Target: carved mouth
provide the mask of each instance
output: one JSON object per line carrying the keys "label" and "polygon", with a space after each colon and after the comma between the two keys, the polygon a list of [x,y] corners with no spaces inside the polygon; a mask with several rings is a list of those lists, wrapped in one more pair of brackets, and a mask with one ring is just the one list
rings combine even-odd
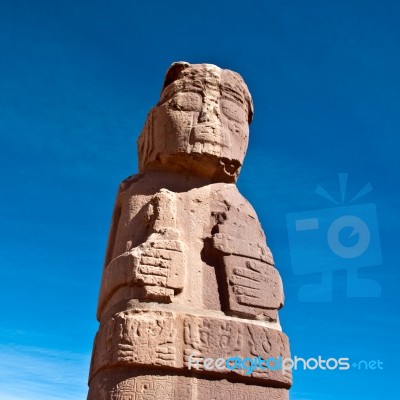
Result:
{"label": "carved mouth", "polygon": [[212,125],[199,124],[192,127],[190,134],[189,142],[192,146],[198,143],[204,144],[206,143],[223,147],[226,147],[221,140],[222,139],[219,127]]}

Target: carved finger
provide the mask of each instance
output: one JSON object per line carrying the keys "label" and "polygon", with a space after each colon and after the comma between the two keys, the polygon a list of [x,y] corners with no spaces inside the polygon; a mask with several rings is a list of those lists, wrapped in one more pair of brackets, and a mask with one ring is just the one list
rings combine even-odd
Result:
{"label": "carved finger", "polygon": [[142,251],[142,256],[158,258],[169,260],[171,259],[171,250],[160,249],[154,248],[147,248]]}
{"label": "carved finger", "polygon": [[255,298],[260,298],[261,290],[262,289],[256,289],[244,286],[234,286],[233,291],[238,295],[243,295]]}
{"label": "carved finger", "polygon": [[256,306],[260,307],[264,306],[262,299],[258,298],[260,297],[255,297],[247,295],[238,295],[237,298],[238,302],[242,304],[246,304],[250,306]]}
{"label": "carved finger", "polygon": [[143,251],[145,251],[155,249],[165,250],[178,251],[183,251],[183,245],[181,241],[177,240],[167,239],[163,239],[163,236],[161,236],[157,234],[157,236],[155,237],[150,236],[148,240],[148,241],[141,245]]}
{"label": "carved finger", "polygon": [[140,273],[135,276],[137,282],[139,282],[143,283],[147,285],[164,286],[166,286],[166,277],[163,277],[158,275],[144,274],[140,274]]}
{"label": "carved finger", "polygon": [[164,366],[169,366],[174,365],[174,363],[175,359],[169,360],[163,360],[158,358],[156,359],[158,364]]}
{"label": "carved finger", "polygon": [[166,287],[165,279],[164,281],[153,284],[151,283],[145,287],[146,294],[145,297],[151,299],[163,299],[169,301],[171,300],[174,294],[174,293],[173,289],[170,289]]}
{"label": "carved finger", "polygon": [[157,266],[141,264],[138,270],[138,273],[142,275],[151,275],[155,276],[166,277],[168,274],[168,269],[156,267]]}
{"label": "carved finger", "polygon": [[157,247],[161,246],[160,248],[165,248],[163,247],[162,246],[166,246],[173,245],[173,242],[177,242],[179,241],[179,237],[180,235],[178,230],[171,228],[165,228],[158,231],[158,232],[151,235],[150,234],[149,240],[153,242]]}
{"label": "carved finger", "polygon": [[176,353],[176,349],[172,347],[157,347],[156,351],[158,352],[156,353],[170,354],[174,354]]}
{"label": "carved finger", "polygon": [[121,352],[125,352],[132,351],[133,347],[131,344],[127,344],[119,343],[118,346],[118,350]]}
{"label": "carved finger", "polygon": [[261,278],[261,276],[260,274],[250,270],[243,268],[234,268],[233,270],[233,274],[237,276],[239,276],[248,280],[256,282],[260,282]]}
{"label": "carved finger", "polygon": [[261,264],[257,263],[253,261],[246,261],[246,266],[250,269],[258,273],[260,273],[262,272],[262,268]]}
{"label": "carved finger", "polygon": [[157,360],[167,361],[174,360],[175,360],[176,356],[175,354],[168,354],[160,353],[162,354],[157,354]]}
{"label": "carved finger", "polygon": [[143,265],[156,266],[162,268],[168,268],[172,265],[171,264],[170,260],[168,260],[160,258],[146,256],[142,256],[140,265],[141,264]]}
{"label": "carved finger", "polygon": [[230,283],[234,285],[234,287],[246,287],[252,289],[260,289],[261,285],[262,284],[258,281],[256,281],[245,278],[238,276],[232,276],[230,279]]}
{"label": "carved finger", "polygon": [[202,357],[202,353],[201,350],[197,349],[190,348],[188,349],[184,349],[184,358],[185,360],[189,358],[189,356],[193,356],[195,358],[200,358]]}

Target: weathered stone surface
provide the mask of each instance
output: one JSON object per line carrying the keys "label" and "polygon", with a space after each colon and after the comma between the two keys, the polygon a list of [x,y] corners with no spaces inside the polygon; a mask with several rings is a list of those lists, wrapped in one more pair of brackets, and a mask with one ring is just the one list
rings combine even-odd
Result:
{"label": "weathered stone surface", "polygon": [[174,375],[158,370],[150,370],[114,368],[111,375],[108,370],[103,370],[93,379],[89,393],[89,397],[98,400],[195,400],[199,399],[216,400],[253,400],[257,399],[274,400],[288,400],[288,389],[280,388],[265,387],[258,385],[249,385],[242,382],[233,382],[226,380],[211,380],[203,378],[180,375]]}
{"label": "weathered stone surface", "polygon": [[[283,357],[282,359],[289,357],[289,349],[287,337],[282,332],[258,324],[221,317],[216,317],[189,315],[182,313],[133,309],[117,313],[100,327],[96,340],[91,369],[91,377],[103,368],[124,365],[128,366],[169,367],[173,370],[186,370],[195,369],[199,374],[210,371],[204,368],[204,360],[208,358],[223,358],[227,359],[233,356],[238,356],[242,358],[253,358],[259,356],[264,359]],[[284,373],[280,370],[271,370],[256,370],[247,378],[248,382],[262,380],[275,386],[289,387],[291,382],[291,376],[288,372]],[[237,375],[246,376],[246,371],[237,369],[230,371],[227,367],[219,369],[213,369],[212,373],[218,375]]]}
{"label": "weathered stone surface", "polygon": [[268,399],[286,399],[291,382],[291,373],[275,370],[255,370],[249,375],[243,370],[216,369],[212,371],[204,367],[204,358],[289,357],[288,339],[281,331],[277,312],[283,305],[283,291],[281,279],[254,209],[239,192],[235,184],[247,149],[249,126],[253,113],[252,99],[246,85],[238,74],[207,64],[174,63],[168,71],[159,103],[150,112],[138,142],[140,172],[122,182],[119,189],[113,215],[100,291],[97,314],[100,326],[94,345],[90,375],[89,399],[176,399],[249,398],[250,393],[258,393]]}

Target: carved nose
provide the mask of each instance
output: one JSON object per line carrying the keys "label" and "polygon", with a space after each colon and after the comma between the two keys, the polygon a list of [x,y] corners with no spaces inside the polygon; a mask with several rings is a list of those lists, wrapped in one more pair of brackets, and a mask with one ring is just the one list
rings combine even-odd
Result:
{"label": "carved nose", "polygon": [[211,118],[210,117],[210,111],[208,110],[202,109],[202,111],[200,113],[198,120],[199,123],[205,123],[210,122]]}

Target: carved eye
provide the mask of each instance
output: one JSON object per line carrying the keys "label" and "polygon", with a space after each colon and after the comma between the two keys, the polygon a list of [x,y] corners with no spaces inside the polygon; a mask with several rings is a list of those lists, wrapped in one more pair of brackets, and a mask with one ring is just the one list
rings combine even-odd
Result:
{"label": "carved eye", "polygon": [[200,112],[202,107],[202,97],[200,94],[191,92],[180,92],[175,95],[172,99],[170,103],[171,108],[176,110],[189,111],[193,111]]}
{"label": "carved eye", "polygon": [[221,109],[223,114],[228,118],[235,121],[240,123],[244,123],[247,121],[246,114],[246,113],[243,107],[232,101],[225,99],[221,101]]}

